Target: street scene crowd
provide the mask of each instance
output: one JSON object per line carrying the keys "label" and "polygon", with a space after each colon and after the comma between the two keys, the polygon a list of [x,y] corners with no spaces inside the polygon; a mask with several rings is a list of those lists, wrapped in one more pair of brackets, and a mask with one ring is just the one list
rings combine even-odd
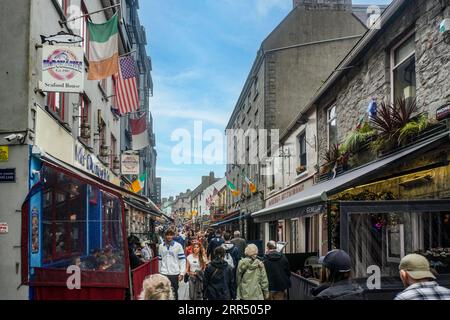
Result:
{"label": "street scene crowd", "polygon": [[[291,284],[291,272],[288,260],[278,247],[276,242],[271,240],[266,245],[264,254],[260,254],[258,247],[242,238],[239,230],[234,232],[208,229],[205,233],[171,227],[157,229],[153,246],[157,248],[156,252],[149,246],[150,242],[137,242],[138,238],[129,238],[130,263],[133,268],[157,256],[159,263],[159,273],[148,276],[143,283],[143,289],[140,296],[141,300],[288,300]],[[315,300],[363,300],[363,289],[352,281],[351,268],[351,258],[344,250],[334,249],[318,259],[321,266],[319,286],[310,290]],[[450,289],[440,286],[436,281],[436,274],[425,257],[417,254],[408,254],[399,263],[399,275],[406,289],[395,296],[395,300],[450,300]],[[186,297],[180,297],[182,286],[187,287]]]}

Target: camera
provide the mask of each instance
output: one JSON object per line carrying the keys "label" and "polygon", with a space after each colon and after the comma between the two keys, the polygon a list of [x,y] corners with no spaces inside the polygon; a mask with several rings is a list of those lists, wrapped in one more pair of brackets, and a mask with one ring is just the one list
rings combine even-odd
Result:
{"label": "camera", "polygon": [[12,134],[5,137],[5,139],[9,142],[11,142],[17,140],[21,140],[25,137],[24,136],[23,134]]}

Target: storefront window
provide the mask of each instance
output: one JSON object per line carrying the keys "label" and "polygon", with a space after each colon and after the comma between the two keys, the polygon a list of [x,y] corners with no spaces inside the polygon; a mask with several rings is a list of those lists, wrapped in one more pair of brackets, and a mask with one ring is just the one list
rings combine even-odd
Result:
{"label": "storefront window", "polygon": [[367,267],[375,265],[380,267],[382,276],[398,277],[398,265],[402,257],[411,253],[420,253],[429,259],[431,265],[438,274],[450,274],[450,211],[430,212],[413,212],[391,211],[387,213],[351,213],[349,219],[349,253],[354,262],[355,277],[367,277]]}

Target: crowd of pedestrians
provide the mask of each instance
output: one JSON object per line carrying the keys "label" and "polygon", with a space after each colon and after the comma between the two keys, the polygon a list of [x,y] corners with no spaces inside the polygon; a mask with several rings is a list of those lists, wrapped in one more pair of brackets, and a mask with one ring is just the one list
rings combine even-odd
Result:
{"label": "crowd of pedestrians", "polygon": [[[233,233],[209,230],[205,233],[168,228],[160,238],[160,242],[157,248],[157,255],[159,262],[159,274],[148,277],[143,284],[143,291],[140,298],[146,300],[159,300],[178,299],[179,284],[183,281],[188,284],[189,300],[286,300],[288,291],[291,286],[291,272],[288,260],[285,255],[277,250],[276,241],[269,241],[266,245],[265,253],[261,254],[255,244],[247,244],[238,231]],[[336,249],[328,252],[326,256],[320,258],[318,262],[322,265],[320,285],[311,290],[312,297],[318,300],[364,300],[364,290],[351,279],[351,258],[344,250]],[[419,254],[411,254],[404,257],[399,264],[399,277],[406,288],[396,296],[395,300],[450,300],[450,290],[439,285],[427,259]],[[150,247],[145,243],[140,244],[140,262],[155,256]]]}

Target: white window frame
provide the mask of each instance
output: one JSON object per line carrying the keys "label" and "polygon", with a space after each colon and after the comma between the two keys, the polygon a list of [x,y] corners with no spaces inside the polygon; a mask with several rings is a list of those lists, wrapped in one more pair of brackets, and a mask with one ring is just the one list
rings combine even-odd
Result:
{"label": "white window frame", "polygon": [[395,65],[395,53],[398,48],[399,48],[413,36],[415,41],[415,35],[416,31],[414,30],[413,30],[410,32],[404,37],[391,49],[390,56],[390,79],[391,99],[391,103],[394,103],[395,98],[394,85],[394,71],[401,65],[413,56],[415,56],[416,52],[416,47],[414,48],[414,52],[409,55],[404,59]]}
{"label": "white window frame", "polygon": [[[330,107],[328,107],[326,111],[327,123],[327,144],[328,150],[330,147],[330,123],[334,120],[336,120],[336,127],[337,125],[337,104],[333,103]],[[335,116],[334,118],[330,118],[330,110],[332,109],[335,108]]]}

